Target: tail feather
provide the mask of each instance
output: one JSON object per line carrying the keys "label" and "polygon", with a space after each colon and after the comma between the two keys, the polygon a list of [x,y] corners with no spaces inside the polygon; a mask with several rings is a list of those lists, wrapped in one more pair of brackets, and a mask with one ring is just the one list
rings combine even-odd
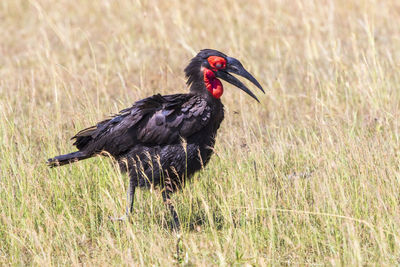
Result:
{"label": "tail feather", "polygon": [[56,156],[56,157],[48,159],[47,162],[48,166],[51,167],[56,167],[68,164],[81,160],[91,157],[91,155],[88,156],[86,153],[80,151],[76,151],[68,154]]}

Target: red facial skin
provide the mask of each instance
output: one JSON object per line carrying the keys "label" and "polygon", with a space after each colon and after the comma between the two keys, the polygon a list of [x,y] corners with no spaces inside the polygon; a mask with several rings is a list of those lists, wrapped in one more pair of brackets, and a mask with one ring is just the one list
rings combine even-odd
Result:
{"label": "red facial skin", "polygon": [[212,95],[214,97],[218,99],[222,96],[223,92],[223,88],[222,84],[220,80],[216,78],[214,72],[206,68],[204,68],[204,81],[207,89]]}
{"label": "red facial skin", "polygon": [[215,71],[222,69],[224,69],[226,66],[226,60],[224,58],[216,56],[211,56],[207,59],[212,69]]}
{"label": "red facial skin", "polygon": [[226,61],[224,58],[216,56],[211,56],[207,59],[211,67],[211,70],[207,68],[204,68],[204,81],[207,89],[212,95],[214,97],[218,99],[222,96],[223,92],[223,88],[222,84],[220,80],[216,78],[214,71],[217,71],[226,67]]}

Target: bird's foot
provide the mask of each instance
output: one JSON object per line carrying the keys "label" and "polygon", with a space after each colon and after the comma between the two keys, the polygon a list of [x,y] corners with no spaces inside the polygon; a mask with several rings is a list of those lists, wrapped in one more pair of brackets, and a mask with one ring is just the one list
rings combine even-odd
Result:
{"label": "bird's foot", "polygon": [[176,241],[176,252],[175,257],[179,264],[180,262],[180,264],[185,263],[183,264],[187,263],[188,260],[186,259],[187,255],[187,252],[185,257],[184,245],[182,240],[182,236],[181,233],[176,233],[177,240]]}
{"label": "bird's foot", "polygon": [[119,222],[127,221],[129,219],[129,215],[128,217],[126,214],[120,217],[113,217],[109,216],[109,219],[112,221],[121,221]]}

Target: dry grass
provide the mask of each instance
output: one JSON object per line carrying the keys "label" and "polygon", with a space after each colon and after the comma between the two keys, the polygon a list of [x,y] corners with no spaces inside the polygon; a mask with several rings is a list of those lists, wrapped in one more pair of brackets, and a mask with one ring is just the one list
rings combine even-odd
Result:
{"label": "dry grass", "polygon": [[[302,265],[398,265],[400,257],[400,173],[399,169],[400,41],[400,4],[397,0],[379,1],[278,0],[264,1],[98,1],[2,0],[0,8],[0,265],[153,265],[164,266],[176,263],[200,265],[238,264],[273,265],[296,263]],[[119,173],[108,159],[97,158],[56,169],[48,169],[44,162],[49,157],[74,150],[68,138],[78,131],[146,96],[159,92],[164,94],[185,92],[183,69],[194,54],[202,48],[215,48],[239,59],[268,90],[266,95],[258,94],[261,104],[227,84],[223,100],[226,107],[226,118],[219,133],[215,155],[205,170],[198,174],[186,189],[174,197],[183,226],[180,257],[175,256],[176,237],[166,226],[170,219],[157,190],[137,192],[132,224],[113,223],[106,217],[121,214],[124,208],[127,177]]]}

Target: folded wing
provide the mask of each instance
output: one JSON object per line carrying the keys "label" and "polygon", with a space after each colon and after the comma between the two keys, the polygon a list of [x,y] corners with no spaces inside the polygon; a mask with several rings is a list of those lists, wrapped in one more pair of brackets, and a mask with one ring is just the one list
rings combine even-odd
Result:
{"label": "folded wing", "polygon": [[137,102],[131,107],[123,110],[118,114],[112,118],[103,121],[94,126],[83,130],[76,134],[72,139],[76,139],[74,145],[81,151],[85,151],[89,154],[94,154],[105,150],[115,157],[124,154],[137,144],[158,145],[177,143],[181,141],[181,137],[187,138],[199,131],[208,124],[211,116],[211,108],[201,96],[186,94],[179,94],[163,96],[158,94],[144,99]]}

